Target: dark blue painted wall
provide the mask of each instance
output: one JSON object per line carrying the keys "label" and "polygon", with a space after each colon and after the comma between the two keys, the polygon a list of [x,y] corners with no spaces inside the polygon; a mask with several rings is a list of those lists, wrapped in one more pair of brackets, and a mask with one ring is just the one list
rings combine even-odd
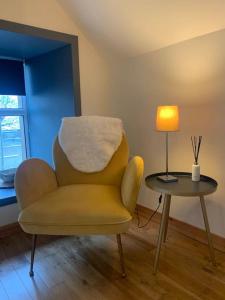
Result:
{"label": "dark blue painted wall", "polygon": [[20,33],[16,32],[12,32],[3,30],[0,30],[0,57],[8,57],[20,59],[26,59],[31,58],[56,49],[65,46],[66,44],[65,42],[48,39]]}
{"label": "dark blue painted wall", "polygon": [[4,59],[0,59],[0,95],[25,95],[25,88],[24,73],[23,62],[21,61],[12,60]]}
{"label": "dark blue painted wall", "polygon": [[62,117],[75,115],[74,100],[72,61],[71,46],[69,45],[64,47],[31,59],[26,61],[25,66],[25,79],[27,99],[28,118],[29,128],[29,134],[30,156],[43,159],[52,165],[52,144],[58,132]]}

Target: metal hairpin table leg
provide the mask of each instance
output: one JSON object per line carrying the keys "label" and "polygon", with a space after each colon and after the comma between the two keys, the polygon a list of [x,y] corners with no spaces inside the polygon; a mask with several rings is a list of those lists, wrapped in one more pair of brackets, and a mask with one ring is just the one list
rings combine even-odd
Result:
{"label": "metal hairpin table leg", "polygon": [[159,259],[161,247],[163,240],[165,232],[166,221],[167,217],[167,213],[170,202],[171,195],[165,195],[163,207],[163,210],[160,225],[158,240],[157,245],[156,253],[154,263],[153,274],[156,274],[157,272],[158,267],[159,263]]}
{"label": "metal hairpin table leg", "polygon": [[212,241],[212,237],[211,236],[209,224],[207,214],[205,203],[204,196],[200,196],[200,201],[203,215],[205,226],[206,231],[208,240],[209,251],[211,260],[213,265],[216,266],[215,255]]}
{"label": "metal hairpin table leg", "polygon": [[[168,228],[169,218],[170,209],[171,199],[171,195],[167,195],[167,200],[168,202],[166,214],[166,221],[164,234],[163,241],[166,242]],[[165,196],[166,198],[166,195]]]}

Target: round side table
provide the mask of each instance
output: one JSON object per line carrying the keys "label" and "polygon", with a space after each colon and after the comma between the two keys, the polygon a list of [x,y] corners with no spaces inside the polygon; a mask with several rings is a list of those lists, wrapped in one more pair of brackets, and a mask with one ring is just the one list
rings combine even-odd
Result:
{"label": "round side table", "polygon": [[191,173],[183,172],[170,172],[169,174],[177,177],[178,181],[174,182],[163,182],[156,177],[166,175],[166,173],[157,173],[149,175],[145,179],[146,186],[153,190],[164,194],[164,199],[162,215],[160,225],[155,258],[154,262],[154,266],[153,273],[156,274],[158,269],[160,252],[163,240],[165,242],[166,240],[170,209],[171,197],[176,196],[193,197],[195,196],[200,198],[201,207],[203,215],[204,222],[208,240],[209,252],[212,263],[216,265],[214,252],[208,219],[207,214],[205,203],[204,196],[212,193],[216,191],[217,187],[217,183],[214,179],[207,176],[201,175],[200,182],[193,182],[191,178]]}

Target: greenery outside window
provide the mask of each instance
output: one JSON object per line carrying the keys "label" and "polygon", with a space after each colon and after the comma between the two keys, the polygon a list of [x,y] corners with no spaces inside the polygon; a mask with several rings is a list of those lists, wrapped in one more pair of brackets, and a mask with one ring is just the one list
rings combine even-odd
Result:
{"label": "greenery outside window", "polygon": [[9,95],[0,95],[0,171],[15,168],[17,168],[22,161],[28,157],[27,129],[27,118],[25,100],[25,96]]}

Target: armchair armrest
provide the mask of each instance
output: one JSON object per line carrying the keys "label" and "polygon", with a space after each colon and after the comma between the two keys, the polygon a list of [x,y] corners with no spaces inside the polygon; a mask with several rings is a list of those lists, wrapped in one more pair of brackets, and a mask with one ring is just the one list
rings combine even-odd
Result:
{"label": "armchair armrest", "polygon": [[143,160],[140,156],[134,156],[129,162],[125,171],[122,182],[121,189],[122,200],[124,205],[128,209],[130,213],[133,213],[135,208],[139,191],[143,174],[144,165]]}
{"label": "armchair armrest", "polygon": [[34,158],[30,159],[24,161],[17,169],[15,177],[15,183],[16,196],[19,204],[22,209],[26,207],[32,203],[36,201],[43,195],[47,193],[52,191],[57,188],[57,182],[55,174],[53,169],[44,161],[39,159]]}

